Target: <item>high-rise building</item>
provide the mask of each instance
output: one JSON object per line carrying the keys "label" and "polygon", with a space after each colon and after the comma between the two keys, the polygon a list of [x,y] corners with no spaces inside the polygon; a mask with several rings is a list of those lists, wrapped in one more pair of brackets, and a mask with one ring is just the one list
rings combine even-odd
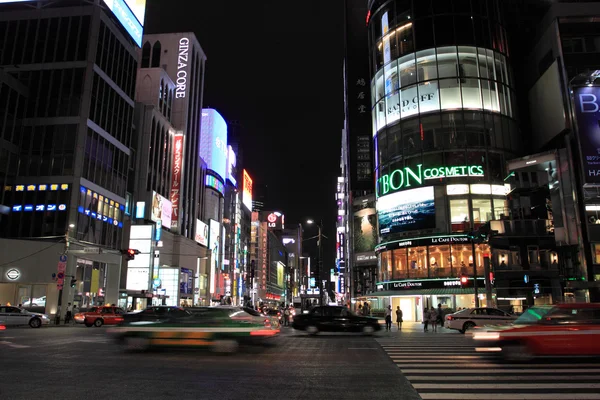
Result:
{"label": "high-rise building", "polygon": [[[373,308],[400,307],[407,321],[422,319],[422,307],[438,306],[453,309],[492,302],[491,296],[485,297],[484,284],[490,282],[485,273],[491,253],[488,243],[476,244],[468,235],[505,213],[507,188],[504,180],[505,162],[523,153],[522,140],[517,129],[514,81],[509,62],[506,30],[501,0],[462,1],[407,1],[371,0],[364,20],[368,25],[372,126],[379,236],[377,286],[378,291],[369,295]],[[467,284],[461,286],[461,276],[468,278]],[[479,296],[474,295],[476,284]]]}
{"label": "high-rise building", "polygon": [[[0,6],[0,99],[0,111],[9,118],[2,121],[3,141],[0,158],[1,182],[0,202],[8,213],[2,216],[0,263],[14,271],[7,275],[6,267],[0,267],[0,303],[31,304],[42,298],[46,313],[56,314],[61,300],[83,306],[117,302],[122,257],[121,249],[126,217],[131,211],[131,196],[127,189],[127,175],[131,165],[137,50],[141,42],[145,9],[132,1],[117,2],[69,0],[58,2],[44,2],[43,6],[34,7],[28,2],[3,2]],[[20,259],[17,267],[13,262]]]}
{"label": "high-rise building", "polygon": [[289,277],[286,287],[285,298],[286,303],[291,303],[294,298],[299,298],[302,290],[302,285],[306,285],[306,279],[302,279],[307,275],[303,271],[302,255],[303,230],[301,224],[296,225],[298,226],[289,226],[285,228],[282,233],[282,242],[287,252],[288,256],[287,272]]}
{"label": "high-rise building", "polygon": [[[137,157],[130,181],[135,203],[134,221],[129,238],[130,248],[143,247],[144,251],[129,262],[122,281],[122,295],[119,299],[121,306],[142,309],[151,303],[184,306],[209,304],[208,287],[210,256],[208,249],[208,226],[202,219],[203,186],[206,174],[206,164],[192,148],[199,143],[198,125],[190,120],[198,117],[197,104],[201,107],[204,55],[193,33],[145,36],[136,90],[136,131],[135,146]],[[186,78],[185,88],[181,86],[181,76]],[[192,231],[189,222],[192,217],[194,222]]]}

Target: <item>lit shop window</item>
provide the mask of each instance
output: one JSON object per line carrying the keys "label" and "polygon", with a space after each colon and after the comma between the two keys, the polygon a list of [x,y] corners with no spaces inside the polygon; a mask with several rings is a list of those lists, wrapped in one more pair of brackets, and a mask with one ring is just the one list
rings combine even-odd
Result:
{"label": "lit shop window", "polygon": [[121,228],[123,227],[123,215],[125,208],[124,204],[119,203],[82,186],[80,188],[80,197],[78,209],[78,212],[83,214],[89,217],[106,223]]}

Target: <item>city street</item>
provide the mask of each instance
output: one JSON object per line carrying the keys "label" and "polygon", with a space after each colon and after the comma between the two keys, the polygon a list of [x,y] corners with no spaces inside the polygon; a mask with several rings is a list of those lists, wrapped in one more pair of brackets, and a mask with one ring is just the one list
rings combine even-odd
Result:
{"label": "city street", "polygon": [[312,336],[297,335],[289,328],[284,328],[283,336],[275,340],[275,345],[262,350],[252,349],[233,355],[217,355],[201,350],[170,349],[139,354],[122,353],[105,335],[105,328],[45,327],[41,329],[19,328],[7,330],[0,334],[0,400],[39,399],[243,399],[362,399],[366,400],[391,399],[419,399],[417,395],[378,344],[374,338],[357,336]]}

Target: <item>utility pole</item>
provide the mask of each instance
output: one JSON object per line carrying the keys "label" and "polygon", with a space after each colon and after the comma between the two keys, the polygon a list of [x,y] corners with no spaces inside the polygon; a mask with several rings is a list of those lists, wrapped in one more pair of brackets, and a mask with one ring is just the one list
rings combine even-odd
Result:
{"label": "utility pole", "polygon": [[318,285],[320,293],[320,303],[323,307],[324,292],[322,276],[322,219],[318,226],[318,258],[317,263]]}
{"label": "utility pole", "polygon": [[474,289],[475,303],[475,307],[478,308],[479,306],[478,288],[477,279],[477,270],[475,242],[475,236],[473,231],[471,234],[472,256],[473,260],[473,281]]}
{"label": "utility pole", "polygon": [[[58,295],[57,310],[55,317],[55,324],[60,325],[61,316],[62,312],[62,303],[64,283],[64,279],[68,276],[63,272],[63,276],[62,283],[60,287]],[[68,252],[70,243],[69,242],[69,230],[67,230],[65,234],[65,246],[62,254],[59,261],[59,264],[63,262],[66,264],[68,257]]]}

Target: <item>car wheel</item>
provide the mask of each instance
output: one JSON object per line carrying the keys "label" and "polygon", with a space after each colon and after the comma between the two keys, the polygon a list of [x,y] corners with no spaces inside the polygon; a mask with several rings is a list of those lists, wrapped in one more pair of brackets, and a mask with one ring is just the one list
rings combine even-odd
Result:
{"label": "car wheel", "polygon": [[237,341],[233,340],[219,340],[215,341],[211,348],[212,351],[216,353],[227,354],[233,353],[237,351],[239,347],[239,343]]}
{"label": "car wheel", "polygon": [[126,337],[122,339],[123,346],[126,351],[133,352],[139,352],[147,350],[150,346],[150,340],[146,338],[142,337]]}
{"label": "car wheel", "polygon": [[315,335],[319,333],[319,329],[315,326],[314,325],[310,325],[306,327],[306,332],[311,335]]}
{"label": "car wheel", "polygon": [[524,362],[531,361],[534,357],[527,345],[520,343],[508,343],[502,347],[502,355],[505,361],[514,362]]}
{"label": "car wheel", "polygon": [[95,320],[93,325],[96,327],[101,327],[103,324],[103,320],[101,319],[97,319]]}
{"label": "car wheel", "polygon": [[29,322],[29,326],[32,328],[40,328],[41,326],[41,320],[38,318],[32,318]]}
{"label": "car wheel", "polygon": [[463,326],[463,329],[459,331],[464,334],[465,333],[469,330],[475,327],[476,326],[475,323],[468,321],[470,322],[466,322]]}
{"label": "car wheel", "polygon": [[373,334],[374,332],[374,328],[372,326],[368,325],[367,325],[363,327],[363,331],[362,329],[363,334],[368,336]]}

